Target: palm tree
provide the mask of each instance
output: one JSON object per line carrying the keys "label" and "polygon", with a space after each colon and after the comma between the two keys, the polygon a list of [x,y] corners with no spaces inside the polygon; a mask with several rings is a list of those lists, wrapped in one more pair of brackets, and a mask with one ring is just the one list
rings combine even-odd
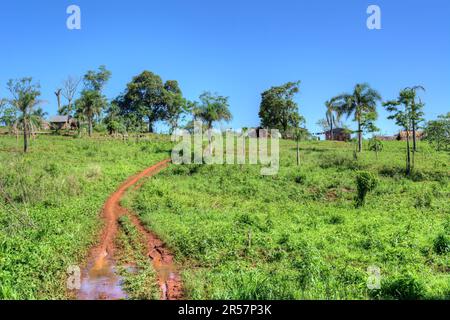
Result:
{"label": "palm tree", "polygon": [[27,130],[28,134],[28,138],[33,137],[35,137],[35,133],[36,133],[38,129],[42,129],[43,125],[43,118],[38,114],[40,113],[33,112],[32,113],[27,116],[29,117],[26,117],[22,114],[15,122],[13,127],[17,130],[21,130],[23,131]]}
{"label": "palm tree", "polygon": [[224,121],[228,122],[232,120],[232,115],[229,109],[228,97],[219,96],[214,94],[214,95],[209,92],[204,92],[200,97],[201,104],[195,109],[194,113],[194,117],[202,120],[206,125],[208,129],[211,129],[214,122]]}
{"label": "palm tree", "polygon": [[381,101],[381,95],[375,90],[371,88],[369,84],[364,83],[362,84],[357,84],[354,88],[353,93],[349,94],[348,93],[340,95],[336,98],[337,102],[336,102],[339,114],[346,114],[349,118],[353,113],[354,119],[358,125],[358,152],[362,152],[362,146],[363,130],[365,126],[365,122],[370,119],[376,118],[376,106],[378,101]]}
{"label": "palm tree", "polygon": [[88,122],[88,132],[90,138],[92,136],[93,128],[93,123],[95,115],[100,115],[102,110],[107,103],[106,99],[100,92],[93,90],[85,90],[81,93],[81,97],[76,101],[76,105],[77,113],[80,113],[84,115]]}
{"label": "palm tree", "polygon": [[24,136],[24,152],[28,152],[28,141],[30,133],[34,130],[35,118],[32,112],[36,106],[42,103],[42,101],[37,99],[40,95],[40,88],[39,84],[32,84],[32,78],[23,78],[16,80],[10,80],[7,86],[13,97],[10,101],[10,104],[16,108],[21,114],[18,120],[17,126],[22,128]]}
{"label": "palm tree", "polygon": [[326,110],[326,120],[327,124],[330,129],[331,136],[331,140],[334,140],[334,134],[333,130],[335,126],[338,126],[339,120],[341,115],[339,112],[338,106],[336,104],[337,99],[338,101],[338,97],[335,97],[325,102]]}

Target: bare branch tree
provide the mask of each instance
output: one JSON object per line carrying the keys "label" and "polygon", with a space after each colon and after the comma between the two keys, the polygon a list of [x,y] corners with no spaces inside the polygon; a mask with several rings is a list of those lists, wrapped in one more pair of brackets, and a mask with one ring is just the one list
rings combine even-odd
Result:
{"label": "bare branch tree", "polygon": [[61,97],[62,89],[59,88],[54,92],[57,98],[58,108],[58,113],[61,112]]}
{"label": "bare branch tree", "polygon": [[67,110],[69,115],[71,114],[72,110],[72,103],[75,95],[77,91],[79,85],[82,79],[79,77],[77,77],[70,76],[63,82],[63,86],[62,95],[67,99],[68,103]]}

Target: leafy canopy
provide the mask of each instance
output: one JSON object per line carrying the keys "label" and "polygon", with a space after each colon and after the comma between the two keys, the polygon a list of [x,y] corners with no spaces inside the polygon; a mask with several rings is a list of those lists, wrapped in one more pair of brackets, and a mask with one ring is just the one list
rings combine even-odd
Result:
{"label": "leafy canopy", "polygon": [[300,81],[295,82],[289,82],[281,86],[274,87],[262,93],[262,99],[260,107],[259,116],[261,120],[261,127],[272,129],[277,129],[286,134],[287,131],[292,128],[298,128],[302,118],[299,114],[298,109],[298,105],[294,100],[295,95],[300,91],[299,87]]}

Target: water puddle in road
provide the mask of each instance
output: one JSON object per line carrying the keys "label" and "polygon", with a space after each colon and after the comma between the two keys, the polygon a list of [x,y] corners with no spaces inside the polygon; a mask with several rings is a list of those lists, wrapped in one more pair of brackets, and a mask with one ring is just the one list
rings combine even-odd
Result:
{"label": "water puddle in road", "polygon": [[118,276],[113,261],[104,257],[100,257],[93,265],[87,268],[87,274],[82,277],[81,287],[78,296],[78,300],[118,300],[127,299],[127,295],[122,288],[122,278]]}

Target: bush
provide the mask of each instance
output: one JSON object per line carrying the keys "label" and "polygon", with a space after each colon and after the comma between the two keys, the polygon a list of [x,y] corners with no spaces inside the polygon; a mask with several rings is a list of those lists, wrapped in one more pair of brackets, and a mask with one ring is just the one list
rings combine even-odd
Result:
{"label": "bush", "polygon": [[98,123],[94,125],[94,131],[98,133],[106,133],[107,131],[107,126],[104,124],[102,123]]}
{"label": "bush", "polygon": [[341,170],[356,170],[361,169],[361,165],[358,163],[357,159],[351,159],[346,156],[343,156],[339,154],[334,154],[330,155],[325,155],[321,157],[320,164],[320,168],[325,169],[333,168],[338,168]]}
{"label": "bush", "polygon": [[444,234],[440,234],[434,241],[434,251],[438,254],[442,255],[450,252],[450,237]]}
{"label": "bush", "polygon": [[384,146],[382,142],[379,140],[375,138],[373,138],[369,140],[369,144],[368,147],[370,151],[379,152],[383,151]]}
{"label": "bush", "polygon": [[302,174],[300,174],[296,176],[295,179],[294,179],[297,184],[304,184],[306,180],[306,176]]}
{"label": "bush", "polygon": [[44,170],[47,173],[52,177],[56,177],[59,173],[59,166],[55,163],[49,163],[45,165]]}
{"label": "bush", "polygon": [[432,206],[432,202],[433,198],[430,192],[422,192],[424,193],[419,193],[416,197],[415,209],[416,208],[429,208]]}
{"label": "bush", "polygon": [[373,173],[365,171],[362,171],[357,174],[356,179],[357,190],[356,205],[358,207],[363,206],[365,202],[365,199],[368,193],[374,190],[378,184],[378,179]]}
{"label": "bush", "polygon": [[408,274],[393,279],[384,284],[382,288],[382,294],[383,298],[387,299],[406,300],[418,300],[424,298],[425,294],[425,288],[422,282],[420,282],[417,278],[413,276]]}

